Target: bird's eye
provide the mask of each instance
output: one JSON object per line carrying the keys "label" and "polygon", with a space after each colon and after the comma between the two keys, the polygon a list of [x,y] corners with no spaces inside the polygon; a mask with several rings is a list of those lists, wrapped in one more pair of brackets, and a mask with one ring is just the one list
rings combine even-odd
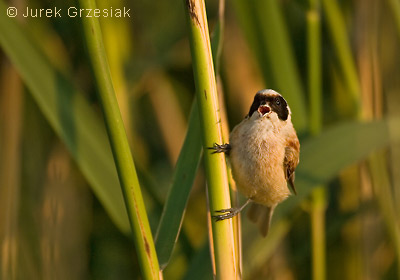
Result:
{"label": "bird's eye", "polygon": [[275,101],[275,103],[278,107],[281,103],[280,101],[279,98],[276,98]]}

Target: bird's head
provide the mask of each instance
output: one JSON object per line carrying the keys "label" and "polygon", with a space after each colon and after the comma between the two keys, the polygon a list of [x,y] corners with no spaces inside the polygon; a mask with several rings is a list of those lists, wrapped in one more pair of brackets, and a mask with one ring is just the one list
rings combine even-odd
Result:
{"label": "bird's head", "polygon": [[269,89],[263,89],[265,90],[258,91],[255,96],[247,117],[254,120],[266,118],[271,119],[271,121],[280,121],[285,122],[290,121],[291,116],[291,112],[289,107],[285,99],[277,92],[273,90]]}

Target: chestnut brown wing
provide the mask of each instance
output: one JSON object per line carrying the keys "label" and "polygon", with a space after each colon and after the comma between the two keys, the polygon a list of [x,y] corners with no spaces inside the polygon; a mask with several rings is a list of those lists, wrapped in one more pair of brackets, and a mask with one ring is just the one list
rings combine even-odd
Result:
{"label": "chestnut brown wing", "polygon": [[299,154],[300,144],[297,138],[297,136],[295,140],[289,140],[285,148],[284,166],[285,176],[286,179],[294,193],[297,194],[294,183],[295,177],[295,170],[299,162]]}

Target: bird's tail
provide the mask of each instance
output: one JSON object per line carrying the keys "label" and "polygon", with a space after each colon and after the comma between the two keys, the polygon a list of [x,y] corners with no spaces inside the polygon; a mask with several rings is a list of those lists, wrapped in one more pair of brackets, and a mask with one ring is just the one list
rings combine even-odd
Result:
{"label": "bird's tail", "polygon": [[275,206],[269,207],[262,205],[254,203],[253,203],[247,213],[249,219],[253,222],[258,224],[260,232],[265,238],[268,233],[271,221]]}

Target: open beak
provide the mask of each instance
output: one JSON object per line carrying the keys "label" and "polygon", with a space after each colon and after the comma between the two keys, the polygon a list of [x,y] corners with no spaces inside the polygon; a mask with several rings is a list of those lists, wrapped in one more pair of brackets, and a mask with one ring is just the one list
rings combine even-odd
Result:
{"label": "open beak", "polygon": [[258,111],[262,116],[266,114],[271,112],[271,108],[267,105],[261,105],[260,107],[259,105]]}

